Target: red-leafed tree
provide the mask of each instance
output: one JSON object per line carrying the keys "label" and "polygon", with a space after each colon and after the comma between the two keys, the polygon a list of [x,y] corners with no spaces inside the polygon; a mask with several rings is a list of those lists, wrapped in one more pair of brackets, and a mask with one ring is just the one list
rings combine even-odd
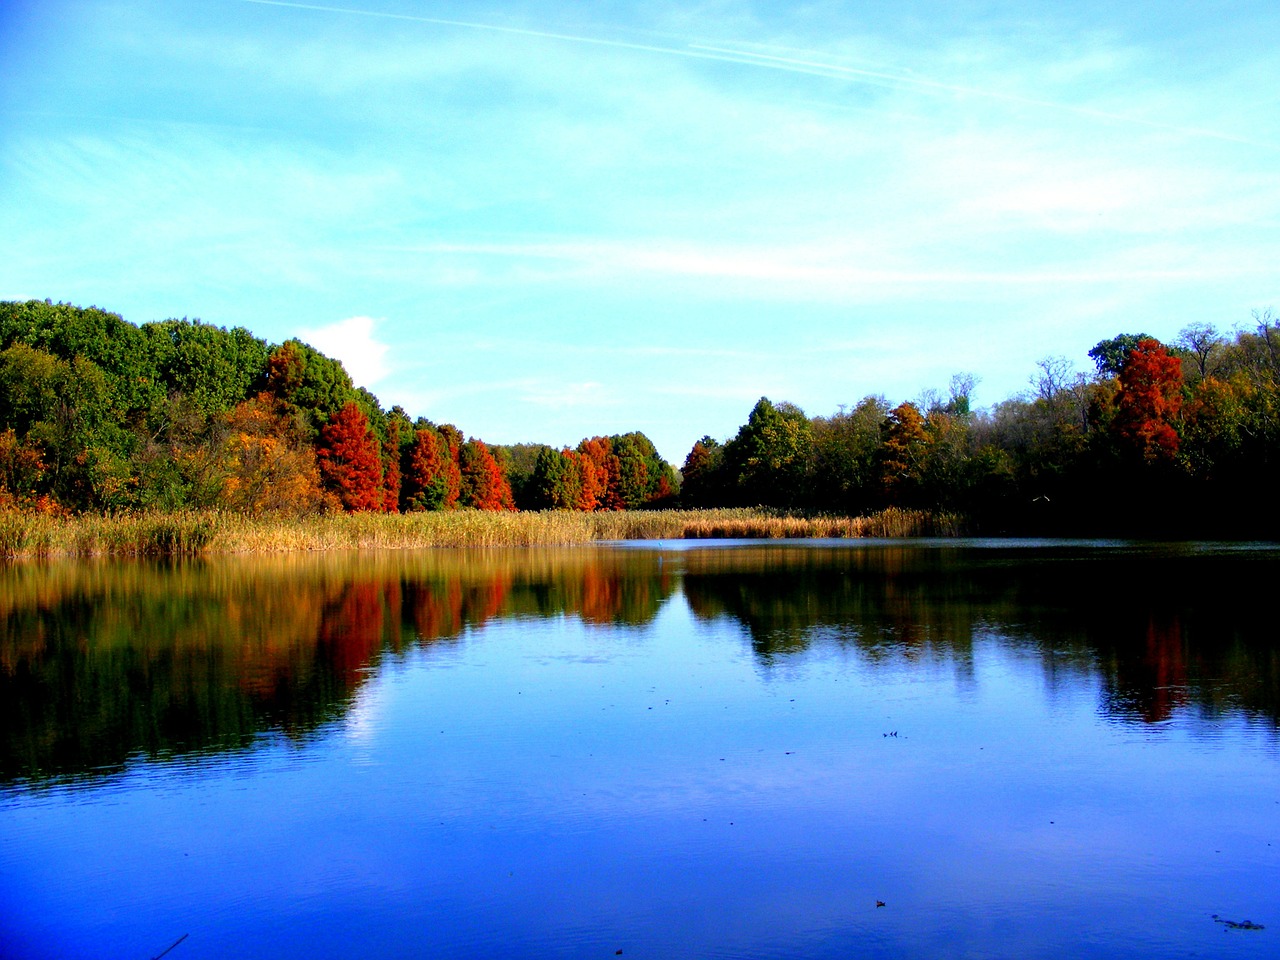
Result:
{"label": "red-leafed tree", "polygon": [[514,510],[514,501],[509,483],[504,472],[483,441],[472,439],[461,446],[459,459],[461,477],[461,493],[460,500],[463,505],[489,511]]}
{"label": "red-leafed tree", "polygon": [[577,449],[584,459],[590,461],[594,474],[596,509],[613,510],[621,510],[627,507],[621,491],[620,459],[614,454],[610,438],[598,436],[587,440],[581,441]]}
{"label": "red-leafed tree", "polygon": [[410,449],[402,483],[402,493],[405,510],[443,510],[456,508],[459,499],[461,478],[458,464],[451,454],[449,442],[444,434],[435,428],[427,427],[415,431],[414,443]]}
{"label": "red-leafed tree", "polygon": [[1182,362],[1155,339],[1144,337],[1130,353],[1118,375],[1119,389],[1116,398],[1115,428],[1123,445],[1150,463],[1171,461],[1178,452],[1179,436],[1174,426],[1181,410],[1182,394]]}
{"label": "red-leafed tree", "polygon": [[402,485],[402,475],[400,467],[400,459],[401,421],[390,417],[387,424],[387,439],[381,443],[381,463],[383,478],[382,488],[383,496],[383,511],[388,512],[398,512]]}
{"label": "red-leafed tree", "polygon": [[365,415],[354,402],[347,402],[322,429],[316,455],[322,477],[327,488],[337,495],[344,509],[348,511],[382,511],[385,507],[381,458],[379,445]]}

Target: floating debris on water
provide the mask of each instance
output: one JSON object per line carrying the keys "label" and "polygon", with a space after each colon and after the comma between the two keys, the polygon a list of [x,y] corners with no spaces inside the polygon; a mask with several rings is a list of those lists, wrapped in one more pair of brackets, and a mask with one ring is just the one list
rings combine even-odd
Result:
{"label": "floating debris on water", "polygon": [[1266,929],[1264,925],[1254,923],[1250,920],[1234,921],[1222,918],[1215,913],[1211,918],[1224,926],[1224,931],[1233,929],[1259,931]]}

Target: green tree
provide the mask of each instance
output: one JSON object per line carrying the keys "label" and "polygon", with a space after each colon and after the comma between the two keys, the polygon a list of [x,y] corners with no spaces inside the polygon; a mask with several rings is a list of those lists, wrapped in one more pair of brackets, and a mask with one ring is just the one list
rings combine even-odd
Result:
{"label": "green tree", "polygon": [[735,484],[739,501],[744,503],[783,507],[794,506],[804,500],[812,453],[812,426],[802,410],[787,402],[776,406],[763,396],[753,408],[747,422],[725,446],[726,467]]}
{"label": "green tree", "polygon": [[361,408],[367,424],[370,419],[369,402],[356,391],[349,376],[339,361],[330,358],[299,340],[291,339],[274,349],[268,358],[267,391],[300,412],[311,436],[316,438],[331,418],[348,404],[356,404]]}
{"label": "green tree", "polygon": [[851,410],[842,409],[829,418],[815,418],[812,422],[813,448],[813,474],[809,505],[821,510],[852,514],[863,512],[879,500],[877,458],[881,443],[881,425],[889,414],[889,408],[881,396],[867,396]]}
{"label": "green tree", "polygon": [[694,444],[686,458],[681,471],[681,504],[687,507],[704,508],[725,505],[727,496],[724,462],[724,446],[709,436],[704,436]]}
{"label": "green tree", "polygon": [[1094,360],[1099,375],[1106,377],[1117,377],[1131,354],[1141,341],[1154,339],[1144,332],[1136,334],[1119,334],[1112,338],[1101,341],[1088,351],[1088,356]]}
{"label": "green tree", "polygon": [[268,356],[267,344],[240,326],[231,330],[183,318],[145,324],[141,327],[159,382],[169,395],[178,394],[187,397],[194,407],[209,416],[225,413],[252,395],[253,389],[265,374]]}

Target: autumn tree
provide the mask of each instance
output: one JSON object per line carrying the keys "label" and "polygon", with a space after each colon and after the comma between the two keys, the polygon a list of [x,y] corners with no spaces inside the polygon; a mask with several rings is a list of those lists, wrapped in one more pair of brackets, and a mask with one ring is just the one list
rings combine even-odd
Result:
{"label": "autumn tree", "polygon": [[591,487],[584,490],[584,495],[595,498],[595,506],[591,509],[610,510],[621,510],[628,506],[622,490],[621,462],[614,450],[614,439],[603,435],[581,440],[576,449],[581,458],[583,476],[589,474]]}
{"label": "autumn tree", "polygon": [[175,450],[174,457],[188,483],[189,498],[193,505],[215,505],[242,512],[291,514],[320,512],[339,507],[339,497],[324,488],[316,453],[305,438],[305,430],[289,407],[265,393],[242,403],[226,414],[204,444]]}
{"label": "autumn tree", "polygon": [[1172,461],[1178,450],[1179,438],[1175,425],[1182,404],[1182,373],[1180,361],[1155,339],[1146,337],[1134,347],[1119,373],[1119,389],[1116,399],[1115,428],[1124,445],[1144,461],[1150,463]]}
{"label": "autumn tree", "polygon": [[[315,437],[347,404],[357,402],[359,396],[342,364],[298,340],[291,339],[277,347],[269,355],[266,376],[266,390],[300,412],[306,425]],[[366,427],[369,415],[366,410]]]}
{"label": "autumn tree", "polygon": [[321,475],[327,488],[336,494],[343,509],[349,512],[366,511],[380,511],[385,509],[380,448],[366,417],[354,401],[348,401],[322,429],[316,453]]}
{"label": "autumn tree", "polygon": [[914,403],[904,402],[892,410],[882,425],[882,445],[879,458],[879,470],[882,495],[890,504],[903,504],[913,502],[921,480],[928,440],[924,418]]}
{"label": "autumn tree", "polygon": [[460,447],[459,464],[461,479],[460,504],[486,511],[515,510],[515,506],[510,487],[500,466],[482,440],[472,438]]}
{"label": "autumn tree", "polygon": [[461,477],[457,461],[453,458],[447,438],[436,427],[424,424],[415,430],[413,443],[406,458],[401,489],[403,508],[407,511],[452,509],[457,506],[460,491]]}

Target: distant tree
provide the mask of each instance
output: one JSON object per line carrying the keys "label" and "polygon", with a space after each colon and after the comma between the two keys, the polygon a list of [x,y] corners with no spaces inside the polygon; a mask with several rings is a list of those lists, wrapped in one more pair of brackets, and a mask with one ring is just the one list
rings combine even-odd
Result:
{"label": "distant tree", "polygon": [[305,439],[304,431],[295,413],[279,400],[265,393],[242,403],[220,418],[219,426],[204,445],[174,452],[190,487],[190,502],[197,506],[213,505],[250,514],[274,513],[293,514],[321,512],[342,507],[338,496],[324,488],[315,451]]}
{"label": "distant tree", "polygon": [[69,304],[33,301],[0,303],[0,350],[21,342],[65,361],[88,361],[101,373],[103,390],[101,399],[107,415],[113,422],[123,424],[149,410],[164,399],[164,389],[157,381],[157,375],[143,333],[118,315],[95,307],[81,308]]}
{"label": "distant tree", "polygon": [[597,436],[580,442],[577,448],[583,462],[589,461],[592,491],[597,505],[592,509],[621,510],[628,506],[622,490],[621,462],[614,450],[614,438]]}
{"label": "distant tree", "polygon": [[593,457],[582,451],[565,451],[565,455],[571,462],[579,475],[578,491],[574,503],[574,508],[581,511],[590,512],[599,508],[607,486],[607,477],[602,468]]}
{"label": "distant tree", "polygon": [[1177,345],[1187,351],[1193,359],[1199,380],[1205,379],[1210,373],[1215,364],[1216,355],[1220,352],[1224,344],[1224,339],[1212,324],[1202,323],[1188,325],[1180,331]]}
{"label": "distant tree", "polygon": [[880,453],[880,473],[882,494],[888,503],[898,505],[914,503],[923,473],[928,440],[924,418],[915,404],[906,401],[891,411],[882,426],[882,445]]}
{"label": "distant tree", "polygon": [[782,507],[794,506],[804,498],[812,450],[812,426],[802,410],[789,403],[775,405],[763,396],[750,413],[748,421],[726,445],[724,454],[726,467],[735,484],[739,502]]}
{"label": "distant tree", "polygon": [[444,435],[434,426],[422,425],[415,430],[413,443],[406,461],[401,490],[403,509],[407,511],[452,509],[457,506],[460,490],[461,477],[458,464],[451,454],[449,445]]}
{"label": "distant tree", "polygon": [[812,421],[813,451],[813,474],[809,505],[820,510],[852,514],[863,511],[879,500],[877,458],[881,443],[881,425],[889,415],[889,408],[881,396],[869,396],[860,401],[851,411],[843,407],[833,416],[816,418]]}
{"label": "distant tree", "polygon": [[1132,353],[1141,341],[1155,339],[1144,333],[1137,334],[1120,334],[1110,339],[1101,341],[1088,351],[1088,356],[1094,360],[1099,375],[1106,377],[1117,377]]}
{"label": "distant tree", "polygon": [[568,450],[557,451],[545,446],[540,452],[535,463],[530,484],[532,506],[538,509],[583,509],[579,506],[582,496],[583,479],[581,465],[583,458]]}
{"label": "distant tree", "polygon": [[321,430],[346,404],[355,403],[363,407],[367,426],[370,416],[368,397],[364,397],[355,389],[349,376],[340,362],[328,357],[299,340],[291,339],[274,349],[268,358],[267,390],[300,412],[313,436],[318,436]]}
{"label": "distant tree", "polygon": [[44,494],[44,481],[45,468],[42,451],[38,446],[19,437],[13,427],[0,431],[0,507],[31,506]]}
{"label": "distant tree", "polygon": [[321,430],[316,456],[324,483],[338,498],[343,509],[349,512],[364,511],[383,511],[386,506],[381,465],[381,452],[377,440],[369,426],[367,418],[354,401],[348,401]]}
{"label": "distant tree", "polygon": [[530,443],[522,443],[513,445],[489,446],[495,457],[500,460],[512,489],[517,507],[521,509],[537,509],[535,502],[536,498],[530,485],[537,460],[544,449],[551,449],[544,444]]}
{"label": "distant tree", "polygon": [[681,471],[681,502],[685,507],[703,508],[723,505],[726,497],[724,470],[724,447],[710,436],[704,436],[694,444],[686,458]]}
{"label": "distant tree", "polygon": [[483,442],[474,438],[461,445],[459,463],[461,477],[460,501],[462,505],[488,511],[515,510],[514,502],[509,485],[499,465]]}
{"label": "distant tree", "polygon": [[250,397],[256,383],[260,382],[266,372],[268,355],[266,343],[241,327],[230,330],[196,321],[170,319],[156,323],[143,324],[141,328],[159,383],[168,395],[181,394],[193,406],[206,415],[222,414]]}
{"label": "distant tree", "polygon": [[[628,509],[669,505],[674,498],[676,481],[674,470],[658,453],[652,442],[644,433],[638,431],[609,437],[611,454],[617,463],[615,475],[611,463],[606,465],[607,483],[611,484],[616,480],[616,495]],[[606,491],[606,499],[612,499],[613,491]]]}
{"label": "distant tree", "polygon": [[1139,341],[1120,370],[1115,427],[1125,445],[1147,462],[1171,461],[1178,451],[1179,437],[1174,425],[1180,411],[1182,398],[1181,362],[1156,340],[1149,338]]}

